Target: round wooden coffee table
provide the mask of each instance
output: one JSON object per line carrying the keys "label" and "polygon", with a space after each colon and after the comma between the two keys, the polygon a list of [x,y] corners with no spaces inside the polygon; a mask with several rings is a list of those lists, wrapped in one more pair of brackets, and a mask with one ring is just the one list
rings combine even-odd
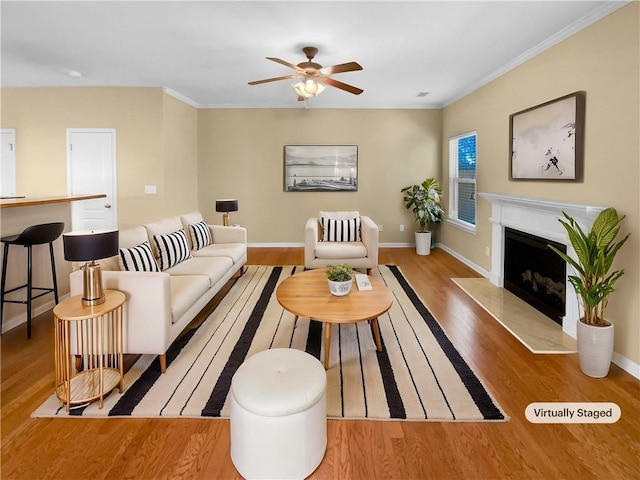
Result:
{"label": "round wooden coffee table", "polygon": [[324,269],[317,269],[297,273],[281,282],[276,290],[276,297],[282,307],[296,316],[295,321],[301,316],[323,323],[324,333],[324,368],[328,369],[331,334],[331,325],[335,323],[350,323],[371,320],[374,337],[378,351],[382,351],[378,322],[378,317],[389,310],[393,302],[393,297],[391,291],[382,281],[369,276],[369,280],[372,286],[372,290],[358,291],[355,281],[349,294],[345,296],[335,296],[330,293]]}

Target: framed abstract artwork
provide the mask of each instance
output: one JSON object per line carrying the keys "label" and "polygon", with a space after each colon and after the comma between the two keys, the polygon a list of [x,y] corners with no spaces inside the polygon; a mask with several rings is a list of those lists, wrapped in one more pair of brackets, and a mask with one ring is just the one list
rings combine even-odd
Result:
{"label": "framed abstract artwork", "polygon": [[510,115],[510,180],[582,181],[583,175],[585,104],[586,92],[579,91]]}
{"label": "framed abstract artwork", "polygon": [[358,145],[285,145],[284,150],[284,192],[307,192],[311,191],[320,192],[333,192],[337,191],[346,192],[356,192],[358,187]]}

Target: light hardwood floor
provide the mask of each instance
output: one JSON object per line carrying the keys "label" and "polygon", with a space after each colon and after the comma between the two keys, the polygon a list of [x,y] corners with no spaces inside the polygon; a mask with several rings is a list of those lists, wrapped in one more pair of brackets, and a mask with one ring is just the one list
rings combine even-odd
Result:
{"label": "light hardwood floor", "polygon": [[[328,447],[323,462],[310,479],[496,479],[507,478],[563,479],[637,479],[640,473],[640,382],[613,364],[608,378],[594,380],[580,373],[576,355],[537,355],[530,352],[450,280],[454,277],[477,277],[476,273],[440,249],[425,257],[415,255],[413,249],[380,249],[380,263],[399,265],[453,342],[510,417],[507,423],[423,423],[388,421],[328,421]],[[196,478],[205,479],[239,479],[229,456],[229,424],[227,420],[203,419],[31,419],[29,414],[52,393],[54,382],[52,318],[49,312],[34,320],[33,340],[27,341],[24,325],[2,335],[1,431],[2,451],[0,477],[8,479]],[[530,424],[524,416],[528,403],[556,401],[587,402],[614,402],[620,406],[623,416],[616,424],[602,425],[567,424],[551,425]],[[250,248],[248,263],[274,265],[303,264],[302,248]]]}

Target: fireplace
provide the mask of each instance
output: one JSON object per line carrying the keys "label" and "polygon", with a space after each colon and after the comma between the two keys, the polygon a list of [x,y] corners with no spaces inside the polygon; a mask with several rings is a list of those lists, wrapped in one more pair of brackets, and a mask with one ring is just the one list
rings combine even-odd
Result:
{"label": "fireplace", "polygon": [[504,275],[504,287],[556,322],[561,326],[565,312],[565,306],[566,290],[565,286],[566,270],[566,262],[549,248],[549,243],[566,254],[566,245],[513,229],[505,226]]}
{"label": "fireplace", "polygon": [[[511,195],[480,192],[479,196],[492,204],[490,221],[492,225],[491,246],[491,271],[486,274],[494,286],[505,287],[505,233],[508,228],[542,238],[547,243],[555,242],[566,247],[567,255],[575,256],[565,230],[557,219],[562,218],[562,212],[566,212],[574,218],[584,230],[588,230],[597,216],[604,207],[533,198],[520,197]],[[561,323],[563,332],[576,337],[577,320],[581,317],[581,310],[571,284],[568,279],[569,272],[565,272],[565,313]]]}

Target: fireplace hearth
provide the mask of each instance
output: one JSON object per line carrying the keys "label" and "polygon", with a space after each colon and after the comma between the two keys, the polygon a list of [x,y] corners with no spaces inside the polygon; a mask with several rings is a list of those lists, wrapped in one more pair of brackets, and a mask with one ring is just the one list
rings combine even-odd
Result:
{"label": "fireplace hearth", "polygon": [[[562,218],[562,212],[568,213],[586,230],[590,228],[594,220],[604,207],[533,198],[520,197],[511,195],[479,192],[479,196],[491,203],[491,216],[490,221],[492,225],[491,246],[491,270],[488,274],[489,281],[498,287],[504,287],[505,231],[507,227],[522,232],[543,238],[566,246],[567,255],[575,256],[565,230],[557,219]],[[562,331],[575,338],[577,322],[581,315],[581,310],[566,271],[565,276],[565,313],[562,322]]]}
{"label": "fireplace hearth", "polygon": [[556,322],[561,326],[565,311],[566,287],[565,289],[566,266],[565,261],[549,248],[547,244],[551,244],[566,254],[566,245],[517,230],[505,227],[504,282],[504,287]]}

